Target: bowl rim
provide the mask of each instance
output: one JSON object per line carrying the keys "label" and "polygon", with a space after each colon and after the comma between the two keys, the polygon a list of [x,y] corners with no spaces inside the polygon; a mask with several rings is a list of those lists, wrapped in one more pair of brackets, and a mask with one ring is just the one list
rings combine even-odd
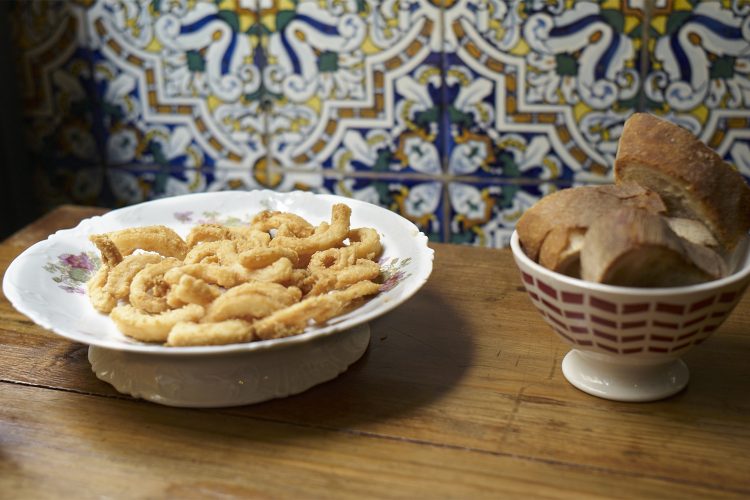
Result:
{"label": "bowl rim", "polygon": [[746,255],[743,266],[728,276],[715,280],[708,281],[704,283],[683,286],[650,288],[642,287],[628,287],[596,283],[564,275],[546,268],[530,259],[521,248],[518,232],[514,230],[511,236],[510,245],[514,257],[536,273],[540,274],[550,279],[580,288],[603,293],[645,297],[660,297],[666,295],[677,295],[697,293],[718,289],[735,283],[744,279],[750,275],[750,259],[747,255],[750,251],[750,245],[746,250]]}

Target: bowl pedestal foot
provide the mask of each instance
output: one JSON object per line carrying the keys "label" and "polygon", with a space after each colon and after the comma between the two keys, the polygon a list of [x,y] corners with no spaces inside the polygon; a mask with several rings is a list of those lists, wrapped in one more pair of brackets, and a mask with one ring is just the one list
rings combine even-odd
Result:
{"label": "bowl pedestal foot", "polygon": [[119,392],[164,405],[183,407],[224,407],[250,404],[300,393],[318,384],[331,380],[343,372],[363,355],[369,345],[370,335],[369,325],[365,323],[346,331],[338,332],[308,341],[275,346],[271,348],[212,355],[169,355],[112,350],[94,346],[89,347],[88,358],[97,377],[113,386]]}
{"label": "bowl pedestal foot", "polygon": [[639,362],[624,362],[615,356],[573,349],[563,359],[562,370],[565,377],[575,387],[589,394],[606,399],[630,402],[643,402],[659,400],[676,394],[688,384],[689,372],[686,365],[680,358],[675,358],[662,361]]}

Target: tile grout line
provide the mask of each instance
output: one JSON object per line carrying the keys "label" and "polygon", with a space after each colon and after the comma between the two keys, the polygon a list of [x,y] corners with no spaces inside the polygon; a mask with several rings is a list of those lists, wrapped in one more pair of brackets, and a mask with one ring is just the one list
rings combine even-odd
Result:
{"label": "tile grout line", "polygon": [[446,20],[445,3],[440,1],[440,31],[439,35],[440,39],[440,71],[441,75],[440,82],[441,87],[440,92],[440,99],[439,114],[440,118],[439,127],[447,126],[447,130],[443,130],[440,149],[442,173],[446,176],[442,181],[441,190],[442,204],[441,208],[442,216],[442,222],[440,225],[440,234],[441,242],[446,243],[450,242],[451,236],[450,220],[451,216],[450,184],[452,180],[450,176],[449,145],[450,123],[446,123],[443,117],[446,116],[447,96],[446,84],[447,66],[447,53],[445,45],[446,39]]}

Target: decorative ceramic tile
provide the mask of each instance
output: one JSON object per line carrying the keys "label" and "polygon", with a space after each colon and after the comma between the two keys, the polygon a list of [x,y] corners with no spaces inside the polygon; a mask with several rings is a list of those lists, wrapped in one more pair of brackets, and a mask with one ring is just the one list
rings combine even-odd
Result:
{"label": "decorative ceramic tile", "polygon": [[[257,59],[263,59],[259,33],[260,20],[258,1],[226,0],[181,2],[154,0],[126,0],[117,2],[100,0],[92,4],[87,11],[92,47],[98,51],[97,78],[107,114],[107,128],[110,134],[108,149],[114,163],[140,161],[191,167],[197,165],[247,169],[265,161],[264,114],[261,108],[262,81]],[[165,134],[179,136],[161,139]],[[183,153],[176,146],[188,148]]]}
{"label": "decorative ceramic tile", "polygon": [[442,182],[410,179],[398,177],[357,178],[349,177],[327,177],[325,181],[325,188],[331,193],[372,203],[393,211],[410,220],[424,232],[431,241],[443,241],[444,225],[444,190]]}
{"label": "decorative ceramic tile", "polygon": [[85,37],[80,9],[75,4],[66,2],[34,1],[14,3],[11,14],[13,30],[12,37],[16,49],[18,68],[21,80],[23,108],[26,121],[26,134],[28,146],[32,155],[55,165],[75,167],[100,163],[101,144],[93,132],[97,107],[90,66],[90,53],[81,42]]}
{"label": "decorative ceramic tile", "polygon": [[394,86],[393,97],[394,122],[386,126],[362,126],[353,122],[343,133],[340,141],[332,147],[329,155],[321,154],[320,161],[324,169],[331,169],[341,173],[364,172],[391,175],[395,173],[415,173],[430,176],[439,176],[443,173],[441,147],[444,142],[440,121],[442,106],[440,78],[441,66],[440,54],[433,53],[426,56],[415,70],[397,79]]}
{"label": "decorative ceramic tile", "polygon": [[322,173],[318,171],[305,171],[301,170],[295,171],[283,170],[275,168],[261,168],[257,165],[248,169],[226,168],[217,168],[214,173],[214,181],[207,186],[207,191],[234,190],[269,189],[280,192],[286,192],[294,190],[300,190],[317,192],[322,189],[324,182]]}
{"label": "decorative ceramic tile", "polygon": [[524,184],[506,183],[473,183],[454,181],[447,186],[450,206],[450,236],[447,242],[497,248],[507,247],[516,223],[524,211],[545,195],[557,189],[553,183]]}
{"label": "decorative ceramic tile", "polygon": [[525,178],[543,180],[572,180],[573,172],[555,150],[548,134],[525,131],[502,131],[496,128],[495,118],[502,103],[496,103],[496,95],[502,91],[498,87],[502,74],[492,79],[483,76],[461,61],[457,54],[448,52],[444,55],[448,65],[445,75],[446,112],[450,120],[446,128],[448,143],[445,149],[450,175],[459,177],[506,178]]}
{"label": "decorative ceramic tile", "polygon": [[649,47],[651,57],[649,71],[644,86],[648,111],[661,115],[689,129],[715,150],[738,166],[744,175],[750,177],[750,51],[750,6],[745,2],[694,1],[676,0],[657,2],[652,12]]}
{"label": "decorative ceramic tile", "polygon": [[342,171],[401,172],[409,170],[436,175],[442,171],[439,150],[441,69],[440,65],[441,31],[439,1],[416,0],[351,1],[277,0],[273,19],[267,22],[267,63],[262,76],[271,104],[268,130],[273,161],[288,168],[331,168]]}
{"label": "decorative ceramic tile", "polygon": [[110,204],[121,206],[159,198],[174,196],[206,191],[207,187],[214,181],[214,174],[212,170],[154,167],[147,167],[139,165],[110,167],[106,171],[105,177]]}
{"label": "decorative ceramic tile", "polygon": [[[525,144],[542,145],[550,153],[547,165],[523,177],[568,179],[572,177],[600,182],[611,178],[611,168],[622,124],[635,109],[641,82],[635,59],[640,47],[643,11],[636,1],[579,1],[531,2],[488,0],[455,0],[445,11],[445,49],[449,63],[446,86],[456,94],[451,127],[450,170],[456,173],[474,169],[471,174],[516,177],[515,169],[508,170],[498,158],[511,154],[504,145],[508,140],[508,134],[523,134]],[[553,167],[556,157],[563,162]]]}

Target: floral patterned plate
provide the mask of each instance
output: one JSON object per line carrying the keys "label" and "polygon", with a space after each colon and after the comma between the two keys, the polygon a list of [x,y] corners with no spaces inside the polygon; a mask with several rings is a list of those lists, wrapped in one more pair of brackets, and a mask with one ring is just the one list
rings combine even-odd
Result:
{"label": "floral patterned plate", "polygon": [[[28,249],[10,264],[3,281],[3,291],[14,306],[38,324],[72,340],[89,344],[89,360],[96,375],[121,392],[162,404],[191,407],[217,407],[242,405],[295,394],[337,376],[364,353],[371,339],[367,322],[402,304],[422,287],[432,271],[433,252],[427,245],[427,238],[411,222],[388,210],[361,201],[335,196],[296,192],[283,194],[267,191],[206,193],[167,198],[113,211],[103,216],[84,220],[75,228],[58,232]],[[384,251],[381,261],[383,276],[382,292],[358,308],[321,326],[310,327],[302,334],[282,339],[218,346],[174,347],[138,342],[121,334],[108,316],[94,311],[86,294],[86,282],[100,265],[99,253],[88,240],[88,235],[135,226],[161,224],[171,227],[183,236],[197,223],[243,224],[263,209],[291,211],[316,224],[330,218],[331,207],[336,203],[347,203],[352,209],[352,227],[373,227],[380,233]]]}
{"label": "floral patterned plate", "polygon": [[[330,195],[317,195],[305,192],[279,193],[267,191],[205,193],[162,199],[112,211],[102,216],[84,220],[75,228],[58,232],[28,249],[11,264],[3,279],[3,291],[15,307],[38,324],[72,340],[109,349],[172,354],[176,355],[264,349],[271,345],[304,342],[310,339],[347,329],[371,320],[399,306],[417,291],[427,280],[432,268],[433,251],[427,247],[427,238],[411,222],[388,210],[361,201]],[[94,310],[86,295],[86,282],[100,264],[97,250],[88,240],[89,235],[128,227],[156,224],[168,225],[184,237],[195,224],[208,222],[235,225],[248,222],[256,212],[267,209],[295,212],[316,224],[329,219],[331,206],[336,203],[347,203],[352,209],[352,227],[372,226],[380,233],[384,248],[381,264],[384,274],[381,293],[361,307],[320,327],[311,327],[303,334],[285,339],[221,346],[175,348],[138,342],[120,334],[110,319]]]}

